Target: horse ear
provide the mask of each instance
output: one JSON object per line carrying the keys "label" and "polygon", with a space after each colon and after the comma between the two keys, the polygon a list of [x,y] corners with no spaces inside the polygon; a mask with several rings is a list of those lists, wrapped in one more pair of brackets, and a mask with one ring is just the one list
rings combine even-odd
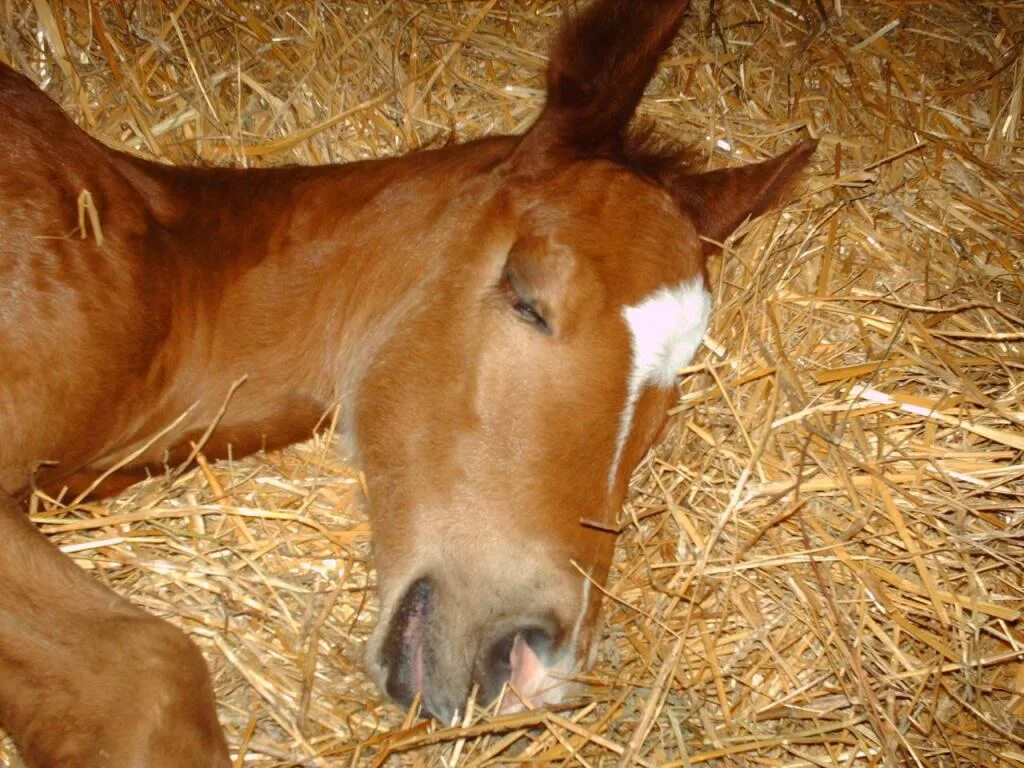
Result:
{"label": "horse ear", "polygon": [[517,151],[520,158],[543,157],[551,152],[564,151],[592,154],[615,153],[621,145],[623,134],[657,65],[658,59],[674,38],[690,0],[597,0],[578,16],[565,23],[551,50],[547,74],[547,99],[541,115],[523,139]]}
{"label": "horse ear", "polygon": [[746,218],[758,216],[779,203],[799,179],[817,146],[817,140],[805,140],[781,155],[760,163],[697,174],[674,174],[668,171],[656,174],[684,212],[690,216],[704,241],[704,253],[712,253]]}

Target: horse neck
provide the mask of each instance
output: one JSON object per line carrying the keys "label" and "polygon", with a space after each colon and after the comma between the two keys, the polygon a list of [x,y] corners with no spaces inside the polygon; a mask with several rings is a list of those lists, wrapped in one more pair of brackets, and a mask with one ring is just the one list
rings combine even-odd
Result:
{"label": "horse neck", "polygon": [[[194,345],[195,334],[208,334],[206,369],[264,377],[324,404],[347,403],[356,397],[377,352],[413,309],[429,298],[429,288],[451,255],[438,245],[446,233],[437,231],[460,187],[505,156],[514,140],[502,138],[388,159],[327,166],[250,170],[161,166],[121,156],[122,172],[147,202],[160,243],[147,258],[163,258],[175,263],[176,307],[201,308],[187,344]],[[350,411],[343,407],[343,432]],[[270,388],[266,397],[281,395]]]}

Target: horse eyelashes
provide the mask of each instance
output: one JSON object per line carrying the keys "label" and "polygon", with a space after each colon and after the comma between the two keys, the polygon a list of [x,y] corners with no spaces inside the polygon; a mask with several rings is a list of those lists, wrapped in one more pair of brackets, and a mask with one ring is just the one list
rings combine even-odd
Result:
{"label": "horse eyelashes", "polygon": [[548,335],[552,335],[552,329],[542,309],[536,300],[530,297],[522,285],[522,281],[515,275],[511,269],[506,268],[497,289],[508,303],[513,311],[524,321],[534,326],[539,330]]}
{"label": "horse eyelashes", "polygon": [[522,319],[531,324],[536,326],[541,330],[547,334],[551,335],[551,330],[546,320],[534,304],[522,299],[520,299],[513,304],[513,309]]}

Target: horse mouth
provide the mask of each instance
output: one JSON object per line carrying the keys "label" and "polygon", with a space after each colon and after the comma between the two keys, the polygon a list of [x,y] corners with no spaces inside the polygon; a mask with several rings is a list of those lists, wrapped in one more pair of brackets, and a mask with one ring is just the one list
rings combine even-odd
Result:
{"label": "horse mouth", "polygon": [[445,610],[460,607],[442,604],[442,594],[433,578],[422,576],[415,579],[405,591],[390,617],[375,661],[387,694],[400,705],[408,707],[419,698],[422,714],[449,724],[459,712],[465,712],[468,698],[474,693],[478,702],[486,706],[502,696],[499,712],[504,713],[561,702],[574,688],[569,680],[576,667],[575,633],[566,633],[552,614],[525,616],[507,615],[471,632],[453,632],[452,627],[463,626],[459,621],[445,621]]}

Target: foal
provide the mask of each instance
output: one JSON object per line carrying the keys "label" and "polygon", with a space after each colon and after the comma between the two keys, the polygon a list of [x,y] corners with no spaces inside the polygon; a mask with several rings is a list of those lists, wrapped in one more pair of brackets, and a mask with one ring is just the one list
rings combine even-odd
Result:
{"label": "foal", "polygon": [[[244,170],[163,166],[109,148],[86,136],[23,76],[0,69],[0,580],[0,721],[32,766],[223,766],[229,764],[203,659],[181,632],[135,608],[72,565],[31,526],[18,506],[32,488],[111,491],[189,457],[192,443],[212,428],[203,449],[210,458],[281,446],[308,437],[325,410],[340,403],[342,432],[366,472],[382,608],[366,661],[379,684],[403,705],[420,695],[425,712],[449,719],[474,685],[488,702],[508,683],[536,705],[565,696],[565,678],[589,663],[599,622],[599,592],[612,560],[612,525],[633,469],[660,432],[675,396],[674,379],[700,346],[710,313],[704,258],[741,223],[780,201],[810,157],[815,143],[805,142],[765,164],[693,174],[678,154],[644,150],[626,128],[687,7],[687,0],[600,0],[566,24],[551,50],[545,109],[528,132],[403,157],[337,166]],[[53,237],[74,230],[85,189],[102,217],[102,237]],[[167,414],[185,413],[177,427],[162,433]],[[228,391],[246,378],[221,412]]]}

